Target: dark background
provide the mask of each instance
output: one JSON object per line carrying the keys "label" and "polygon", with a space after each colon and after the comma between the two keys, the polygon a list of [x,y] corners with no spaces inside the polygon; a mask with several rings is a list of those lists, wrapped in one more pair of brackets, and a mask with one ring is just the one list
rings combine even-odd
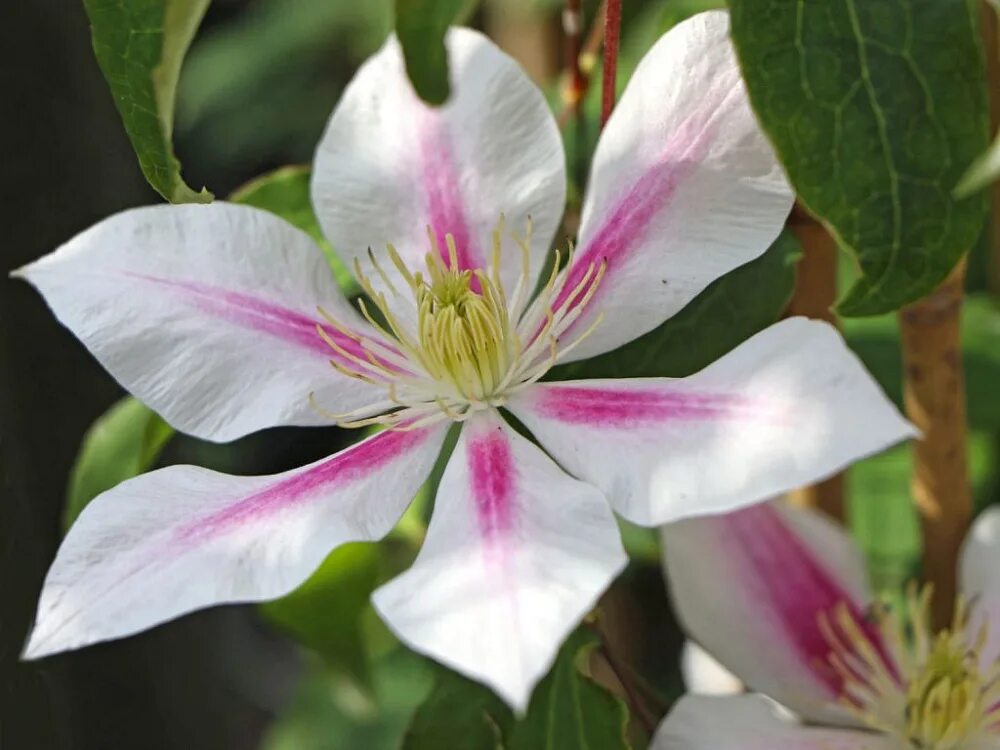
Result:
{"label": "dark background", "polygon": [[[266,631],[246,609],[224,608],[197,614],[144,635],[29,664],[18,662],[44,574],[58,546],[67,475],[85,429],[119,396],[121,391],[77,341],[57,324],[40,297],[25,283],[0,279],[0,653],[0,749],[9,750],[60,748],[230,748],[255,746],[268,718],[289,696],[298,670],[291,647]],[[0,268],[10,271],[48,252],[90,224],[120,209],[160,200],[145,184],[90,47],[90,34],[82,3],[76,0],[5,1],[0,9],[0,90],[4,103],[0,134],[4,144]],[[314,141],[337,93],[339,61],[333,61],[315,110],[303,118],[302,136],[272,143],[255,162],[239,161],[230,151],[204,146],[189,174],[192,185],[208,184],[220,196],[267,167],[308,158],[307,134],[315,129]],[[246,450],[217,456],[221,462],[241,452],[268,456],[263,471],[321,451],[322,438],[281,434],[254,438]],[[216,1],[204,25],[207,34],[237,18],[247,3]],[[178,146],[183,158],[186,141],[212,142],[190,127]],[[206,448],[182,443],[171,448],[173,458]]]}

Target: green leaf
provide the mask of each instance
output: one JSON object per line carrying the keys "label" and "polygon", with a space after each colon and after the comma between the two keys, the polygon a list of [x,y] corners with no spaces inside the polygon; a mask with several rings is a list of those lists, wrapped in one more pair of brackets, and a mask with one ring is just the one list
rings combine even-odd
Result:
{"label": "green leaf", "polygon": [[379,560],[377,547],[371,544],[353,543],[336,548],[310,578],[288,595],[260,606],[263,617],[292,636],[301,644],[316,651],[330,667],[347,675],[362,688],[370,687],[368,655],[363,636],[361,619],[369,604],[369,597],[378,582]]}
{"label": "green leaf", "polygon": [[676,315],[654,330],[611,352],[589,359],[554,368],[546,379],[610,378],[660,376],[682,377],[696,372],[714,361],[737,345],[777,320],[787,305],[794,287],[796,263],[800,255],[800,246],[792,234],[786,230],[764,254],[715,281]]}
{"label": "green leaf", "polygon": [[859,261],[862,275],[838,304],[842,315],[860,316],[892,311],[925,295],[940,283],[977,238],[985,211],[983,195],[956,201],[951,194],[963,172],[987,146],[987,107],[977,11],[969,0],[899,0],[893,3],[862,0],[730,0],[733,38],[752,103],[801,200]]}
{"label": "green leaf", "polygon": [[310,184],[311,173],[309,166],[288,166],[267,173],[245,184],[232,193],[229,199],[233,202],[244,204],[267,210],[279,216],[310,235],[319,245],[325,255],[339,286],[346,296],[355,296],[361,292],[353,275],[325,238],[314,212],[311,201]]}
{"label": "green leaf", "polygon": [[79,514],[92,499],[126,479],[132,478],[150,468],[174,432],[161,418],[133,397],[124,397],[94,422],[85,435],[70,475],[63,521],[64,530],[68,530]]}
{"label": "green leaf", "polygon": [[400,750],[435,750],[442,747],[451,750],[499,750],[504,747],[503,738],[513,720],[513,715],[501,699],[484,686],[445,668],[438,668],[431,692],[412,717]]}
{"label": "green leaf", "polygon": [[590,678],[589,656],[598,643],[596,635],[584,625],[571,634],[560,650],[551,671],[536,687],[524,718],[517,719],[504,702],[484,686],[440,667],[431,692],[415,713],[402,745],[402,750],[436,750],[443,747],[457,750],[629,750],[626,733],[629,716],[625,703]]}
{"label": "green leaf", "polygon": [[396,33],[402,48],[407,73],[418,95],[429,104],[440,105],[446,101],[450,93],[447,53],[444,44],[445,34],[449,26],[462,20],[472,11],[476,4],[476,0],[395,0]]}
{"label": "green leaf", "polygon": [[181,178],[180,165],[173,152],[172,137],[176,91],[182,61],[210,0],[83,0],[91,25],[93,46],[98,63],[111,89],[114,101],[147,180],[164,198],[173,203],[210,202],[213,196],[206,189],[195,193]]}
{"label": "green leaf", "polygon": [[597,638],[587,627],[581,627],[571,634],[559,654],[552,670],[535,690],[526,717],[512,727],[506,750],[627,750],[631,746],[626,738],[628,710],[622,701],[590,678],[588,664],[591,652],[598,644]]}

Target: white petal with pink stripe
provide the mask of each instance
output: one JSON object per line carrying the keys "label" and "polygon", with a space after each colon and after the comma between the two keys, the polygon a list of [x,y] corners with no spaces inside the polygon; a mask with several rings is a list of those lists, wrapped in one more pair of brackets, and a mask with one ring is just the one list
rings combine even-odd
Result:
{"label": "white petal with pink stripe", "polygon": [[751,110],[728,35],[728,13],[718,11],[699,14],[671,29],[641,60],[601,136],[594,158],[579,234],[579,249],[571,277],[581,276],[591,263],[606,261],[608,272],[596,299],[576,324],[583,329],[601,313],[603,323],[568,359],[581,359],[619,347],[670,318],[715,279],[762,254],[779,234],[794,199],[775,156]]}
{"label": "white petal with pink stripe", "polygon": [[[446,233],[454,236],[461,268],[487,268],[491,258],[491,235],[503,214],[508,228],[524,236],[530,218],[533,228],[531,237],[532,283],[542,267],[564,209],[566,182],[563,149],[557,126],[541,91],[527,77],[518,64],[477,31],[453,27],[446,37],[452,88],[450,99],[438,109],[419,101],[406,75],[399,45],[394,37],[357,72],[331,118],[316,155],[312,192],[317,215],[332,245],[346,257],[362,256],[370,249],[390,267],[385,255],[386,243],[393,243],[410,269],[421,270],[430,247],[427,232],[429,226],[443,251]],[[522,260],[507,232],[502,239],[509,247],[500,275],[508,290],[514,289]]]}
{"label": "white petal with pink stripe", "polygon": [[178,429],[205,439],[227,441],[270,426],[329,424],[329,419],[310,406],[310,392],[329,411],[346,411],[384,400],[384,390],[337,373],[328,361],[342,358],[317,335],[317,323],[349,350],[358,349],[354,341],[329,327],[316,311],[319,305],[363,336],[382,340],[344,299],[318,246],[304,233],[266,211],[216,201],[209,205],[157,206],[124,211],[83,232],[55,252],[16,272],[38,288],[59,320],[70,329],[123,386]]}
{"label": "white petal with pink stripe", "polygon": [[466,424],[440,485],[427,538],[413,567],[375,593],[373,601],[380,614],[403,641],[449,666],[484,682],[518,710],[525,709],[534,684],[547,672],[563,639],[593,606],[601,593],[627,562],[610,508],[597,490],[564,474],[541,450],[516,433],[493,412],[476,416]]}
{"label": "white petal with pink stripe", "polygon": [[843,604],[876,644],[882,642],[876,630],[865,624],[864,613],[871,601],[863,558],[851,539],[838,527],[815,514],[785,509],[779,503],[767,503],[724,515],[681,521],[664,526],[662,534],[665,566],[675,609],[687,632],[751,689],[763,692],[812,721],[855,724],[852,717],[836,705],[843,688],[842,680],[827,659],[833,648],[820,629],[819,617],[824,614],[832,618],[835,609]]}
{"label": "white petal with pink stripe", "polygon": [[989,642],[983,652],[983,660],[986,665],[1000,659],[1000,508],[993,507],[986,510],[976,519],[965,540],[961,556],[960,576],[962,593],[969,601],[974,602],[970,634],[977,634],[983,625],[987,626]]}
{"label": "white petal with pink stripe", "polygon": [[443,444],[444,425],[420,430],[383,432],[330,457],[299,469],[272,476],[234,477],[191,466],[168,467],[122,483],[88,505],[68,533],[45,580],[36,621],[25,655],[32,658],[131,634],[209,605],[270,599],[288,593],[310,575],[334,547],[347,542],[378,540],[393,527],[427,476]]}
{"label": "white petal with pink stripe", "polygon": [[729,511],[823,478],[856,460],[915,434],[832,327],[820,322],[793,317],[764,330],[695,375],[683,379],[659,378],[578,381],[532,385],[510,399],[508,407],[568,471],[602,489],[618,512],[638,524],[657,525],[684,517]]}

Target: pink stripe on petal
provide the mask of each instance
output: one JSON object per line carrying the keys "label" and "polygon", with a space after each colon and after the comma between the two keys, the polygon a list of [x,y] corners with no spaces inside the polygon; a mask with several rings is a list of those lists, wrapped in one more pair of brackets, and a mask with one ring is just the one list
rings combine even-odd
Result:
{"label": "pink stripe on petal", "polygon": [[263,488],[179,529],[173,536],[173,541],[185,544],[200,542],[222,535],[240,526],[270,517],[288,508],[311,499],[320,491],[327,493],[341,485],[348,484],[379,469],[425,440],[430,432],[427,428],[406,431],[394,430],[384,431],[366,442],[332,456],[308,469]]}
{"label": "pink stripe on petal", "polygon": [[777,413],[767,409],[766,405],[743,396],[732,394],[697,393],[677,391],[614,389],[591,387],[555,387],[540,389],[537,405],[541,415],[567,423],[624,427],[671,421],[701,421],[728,420],[744,418],[777,417]]}
{"label": "pink stripe on petal", "polygon": [[[646,238],[647,232],[655,217],[669,205],[681,184],[689,177],[702,161],[714,136],[711,113],[693,113],[670,138],[660,159],[639,176],[632,185],[623,190],[624,194],[618,202],[609,209],[597,230],[575,258],[566,283],[553,305],[553,309],[560,307],[583,280],[589,267],[606,263],[607,269],[602,288],[613,285],[614,273],[629,261],[635,251]],[[575,299],[569,309],[576,306]]]}
{"label": "pink stripe on petal", "polygon": [[512,511],[515,489],[515,470],[510,446],[506,437],[498,430],[489,430],[470,439],[467,452],[471,485],[479,531],[491,548],[499,544],[512,527]]}
{"label": "pink stripe on petal", "polygon": [[[733,573],[743,579],[747,592],[759,599],[761,615],[771,617],[784,634],[785,642],[799,660],[835,698],[843,692],[843,679],[829,663],[828,659],[833,649],[818,625],[822,614],[832,618],[836,608],[844,604],[853,621],[881,656],[891,673],[897,673],[877,627],[863,612],[861,606],[824,567],[782,517],[779,511],[767,503],[719,516],[714,520],[726,529],[726,546],[739,551]],[[838,637],[845,638],[840,628],[834,626]]]}
{"label": "pink stripe on petal", "polygon": [[[352,337],[331,327],[320,319],[309,316],[249,294],[229,290],[200,283],[128,273],[130,277],[153,283],[180,292],[188,302],[204,313],[215,316],[234,324],[262,333],[321,355],[327,359],[334,359],[357,370],[357,363],[331,348],[318,334],[316,326],[321,325],[325,333],[346,352],[367,362],[366,350]],[[381,364],[397,372],[402,372],[399,368],[383,359],[376,357]]]}
{"label": "pink stripe on petal", "polygon": [[[428,219],[443,258],[447,264],[449,258],[445,235],[451,234],[455,240],[458,264],[461,269],[472,270],[486,267],[469,225],[463,200],[462,187],[446,124],[436,113],[428,112],[421,117],[419,143],[422,184],[427,200]],[[472,279],[473,289],[478,292],[478,280]]]}

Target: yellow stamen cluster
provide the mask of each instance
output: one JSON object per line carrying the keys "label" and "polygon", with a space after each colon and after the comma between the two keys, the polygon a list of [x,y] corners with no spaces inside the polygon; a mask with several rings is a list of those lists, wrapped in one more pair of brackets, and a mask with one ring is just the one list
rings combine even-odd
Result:
{"label": "yellow stamen cluster", "polygon": [[913,587],[907,594],[903,618],[885,609],[874,614],[895,669],[891,671],[884,659],[844,606],[835,610],[832,617],[821,617],[820,625],[832,649],[830,662],[844,680],[843,705],[853,714],[873,728],[893,734],[914,750],[971,750],[1000,742],[1000,659],[984,665],[984,650],[989,636],[985,622],[974,636],[970,631],[969,608],[964,600],[959,599],[951,626],[935,634],[930,625],[931,587],[919,592]]}
{"label": "yellow stamen cluster", "polygon": [[426,256],[426,272],[409,270],[392,244],[387,247],[390,261],[410,294],[401,294],[386,268],[369,252],[371,271],[381,282],[378,288],[356,259],[355,273],[369,301],[359,300],[360,311],[384,339],[359,336],[321,309],[320,313],[331,327],[357,344],[363,354],[348,352],[320,325],[316,331],[338,356],[329,363],[340,373],[386,388],[387,400],[368,408],[345,414],[329,414],[314,403],[314,407],[347,428],[376,424],[411,428],[444,418],[461,421],[482,408],[502,406],[511,394],[542,377],[560,359],[587,337],[600,321],[600,317],[565,346],[561,338],[582,313],[598,289],[605,270],[604,264],[589,267],[572,289],[567,289],[572,246],[563,271],[558,250],[552,270],[539,294],[531,301],[530,226],[526,237],[512,236],[521,253],[520,273],[514,291],[508,296],[499,270],[504,223],[502,217],[493,235],[490,269],[465,269],[460,266],[454,236],[446,235],[446,254],[441,251],[434,233],[429,227],[430,252]]}

